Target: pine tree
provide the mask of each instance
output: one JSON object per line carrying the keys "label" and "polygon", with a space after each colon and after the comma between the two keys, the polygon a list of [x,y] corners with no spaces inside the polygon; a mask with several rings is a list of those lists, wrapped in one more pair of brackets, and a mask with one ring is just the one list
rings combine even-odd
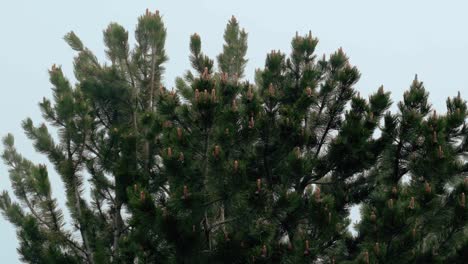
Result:
{"label": "pine tree", "polygon": [[[391,105],[390,94],[381,87],[366,100],[354,89],[360,75],[341,48],[329,56],[317,57],[314,51],[319,41],[310,33],[292,38],[290,55],[274,50],[267,55],[264,67],[256,71],[254,84],[244,79],[248,35],[235,18],[231,18],[226,26],[222,52],[214,60],[202,52],[201,37],[194,33],[189,40],[191,69],[176,80],[175,90],[163,86],[164,63],[168,60],[165,50],[166,29],[159,12],[147,12],[139,18],[135,32],[136,46],[130,49],[127,30],[113,22],[103,32],[108,61],[102,64],[72,31],[64,39],[78,53],[73,63],[77,84],[72,85],[55,64],[49,72],[53,90],[53,100],[45,99],[39,104],[46,124],[35,125],[29,118],[23,122],[23,128],[37,151],[46,155],[64,183],[67,211],[60,209],[52,194],[47,165],[33,163],[17,152],[12,134],[4,138],[3,158],[8,166],[15,199],[4,191],[0,197],[0,208],[7,219],[16,226],[20,244],[18,249],[23,261],[30,263],[289,263],[396,262],[402,255],[410,262],[457,261],[466,256],[466,197],[468,182],[463,178],[468,166],[460,160],[467,151],[466,104],[460,97],[447,100],[448,112],[446,116],[431,116],[426,91],[417,79],[400,104],[398,114],[385,113]],[[363,218],[357,239],[348,232],[350,205],[364,203]],[[410,184],[403,185],[400,180],[410,173]],[[56,136],[49,133],[50,127],[57,131]]]}
{"label": "pine tree", "polygon": [[422,83],[416,77],[408,91],[404,93],[403,101],[398,104],[399,113],[386,115],[385,120],[384,137],[388,138],[386,149],[377,165],[370,173],[375,180],[375,187],[362,209],[363,220],[359,225],[359,235],[356,240],[358,249],[356,253],[361,255],[356,258],[359,263],[465,263],[468,256],[468,238],[466,200],[465,194],[468,189],[468,182],[466,176],[467,167],[464,158],[467,152],[467,127],[465,122],[467,115],[466,101],[461,99],[460,94],[456,97],[447,99],[447,114],[438,115],[428,102],[428,95]]}

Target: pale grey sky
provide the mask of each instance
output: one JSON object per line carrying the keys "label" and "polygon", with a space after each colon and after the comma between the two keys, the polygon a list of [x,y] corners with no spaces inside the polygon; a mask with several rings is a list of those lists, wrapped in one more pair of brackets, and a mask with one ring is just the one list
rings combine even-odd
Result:
{"label": "pale grey sky", "polygon": [[[159,9],[164,17],[168,32],[166,46],[169,57],[165,79],[166,86],[172,87],[175,77],[180,75],[189,67],[188,56],[188,42],[190,34],[196,32],[201,35],[203,51],[213,58],[222,50],[222,38],[224,27],[231,15],[235,15],[249,34],[248,65],[246,71],[247,78],[252,79],[255,68],[263,66],[266,53],[273,49],[289,52],[291,39],[297,30],[300,34],[305,34],[310,30],[320,40],[316,54],[331,53],[341,46],[350,57],[351,62],[361,70],[362,77],[356,88],[365,96],[382,85],[392,93],[393,101],[398,101],[416,73],[431,93],[430,98],[437,110],[445,112],[445,98],[461,92],[463,97],[468,98],[468,77],[466,63],[468,59],[468,1],[395,0],[391,1],[360,0],[352,1],[304,1],[246,0],[224,1],[179,1],[173,0],[161,1],[87,0],[75,1],[53,0],[44,1],[0,0],[0,124],[0,137],[10,132],[15,134],[18,149],[27,157],[37,162],[47,162],[44,157],[35,153],[30,143],[22,133],[20,122],[28,116],[37,121],[42,120],[36,104],[45,96],[49,98],[51,94],[47,71],[53,63],[62,65],[65,73],[72,79],[72,59],[74,54],[62,39],[63,35],[73,29],[102,62],[105,58],[103,50],[102,31],[110,21],[120,23],[133,33],[137,19],[148,8],[152,10]],[[19,263],[16,250],[17,242],[15,231],[9,223],[0,217],[0,263]],[[0,189],[10,189],[7,168],[0,163]],[[63,199],[60,180],[55,173],[51,173],[56,198]]]}

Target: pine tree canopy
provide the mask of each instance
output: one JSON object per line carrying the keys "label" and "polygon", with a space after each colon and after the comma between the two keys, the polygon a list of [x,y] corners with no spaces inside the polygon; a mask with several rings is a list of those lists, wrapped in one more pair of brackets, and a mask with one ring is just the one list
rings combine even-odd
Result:
{"label": "pine tree canopy", "polygon": [[[27,118],[22,125],[35,150],[48,158],[49,164],[36,164],[17,152],[12,134],[3,138],[2,158],[8,167],[14,198],[4,191],[0,196],[0,208],[4,217],[16,227],[21,260],[27,263],[314,263],[466,263],[468,256],[468,211],[466,207],[468,188],[468,150],[467,103],[459,95],[447,99],[447,112],[438,114],[432,108],[423,84],[416,77],[393,112],[389,110],[391,103],[390,94],[380,87],[367,98],[361,97],[355,86],[361,75],[341,48],[329,55],[320,56],[314,53],[319,40],[309,33],[292,37],[290,54],[275,50],[267,54],[263,68],[256,70],[254,82],[244,80],[248,35],[233,16],[227,24],[221,53],[213,59],[203,53],[201,36],[193,33],[189,44],[191,69],[175,80],[175,90],[163,87],[164,63],[169,60],[165,50],[166,28],[159,12],[146,11],[139,19],[134,34],[136,45],[130,47],[128,30],[113,22],[102,32],[108,61],[100,62],[72,31],[64,39],[76,53],[73,64],[76,83],[72,84],[55,63],[49,71],[54,96],[39,103],[45,124]],[[361,204],[362,220],[356,225],[357,235],[351,233],[350,207]],[[48,175],[54,169],[63,180],[64,190],[52,190]],[[62,191],[66,194],[66,208],[61,208],[53,194]]]}

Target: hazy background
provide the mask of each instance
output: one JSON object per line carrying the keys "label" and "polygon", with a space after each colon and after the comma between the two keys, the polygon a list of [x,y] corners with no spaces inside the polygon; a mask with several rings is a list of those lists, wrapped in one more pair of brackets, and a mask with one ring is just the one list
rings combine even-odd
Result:
{"label": "hazy background", "polygon": [[[398,101],[417,73],[431,94],[430,99],[438,111],[445,112],[445,98],[461,91],[462,97],[468,98],[467,68],[468,52],[468,1],[386,1],[331,1],[260,1],[256,0],[214,1],[160,1],[86,0],[76,1],[52,0],[44,1],[0,0],[0,137],[10,132],[15,135],[17,148],[27,157],[36,162],[47,162],[44,157],[35,153],[31,145],[22,132],[20,122],[28,116],[37,122],[41,119],[37,104],[43,97],[51,97],[47,71],[53,63],[62,65],[64,71],[73,81],[72,59],[75,54],[62,39],[63,35],[73,29],[88,48],[94,51],[101,61],[105,60],[102,37],[102,30],[111,22],[118,22],[128,29],[132,37],[137,19],[148,8],[153,11],[159,9],[164,19],[168,33],[166,47],[170,59],[166,66],[165,83],[168,88],[173,86],[175,78],[189,68],[188,47],[189,36],[195,32],[202,36],[202,50],[213,58],[221,51],[223,30],[231,15],[235,15],[249,34],[248,63],[245,76],[252,80],[254,69],[263,66],[266,53],[273,49],[289,52],[291,39],[297,30],[300,34],[305,34],[310,30],[320,40],[317,51],[318,55],[331,53],[341,46],[350,57],[351,62],[360,69],[362,76],[357,88],[363,95],[367,95],[383,84],[386,90],[392,91],[392,101]],[[13,226],[0,217],[0,263],[19,263],[16,250],[17,240]],[[64,196],[61,182],[53,170],[49,168],[56,196],[62,205]],[[7,168],[0,161],[0,189],[10,189]]]}

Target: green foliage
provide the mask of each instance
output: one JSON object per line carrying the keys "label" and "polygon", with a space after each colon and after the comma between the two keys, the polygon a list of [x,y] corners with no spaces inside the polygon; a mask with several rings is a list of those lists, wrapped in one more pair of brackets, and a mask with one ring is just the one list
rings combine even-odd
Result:
{"label": "green foliage", "polygon": [[[264,67],[255,72],[255,85],[244,79],[248,35],[233,16],[224,31],[224,47],[215,61],[202,52],[201,38],[198,34],[191,35],[189,47],[192,70],[176,79],[175,90],[168,90],[162,84],[165,63],[168,59],[165,49],[166,29],[160,14],[147,11],[138,21],[135,32],[136,46],[129,47],[129,33],[121,26],[112,22],[103,32],[108,62],[102,64],[72,31],[64,39],[77,54],[74,60],[74,72],[78,83],[71,85],[58,66],[53,65],[49,73],[54,98],[43,100],[39,105],[46,123],[37,125],[30,119],[23,120],[23,129],[37,151],[45,155],[64,183],[67,210],[60,209],[53,195],[46,165],[32,163],[16,151],[12,134],[5,137],[2,157],[8,167],[15,200],[5,191],[0,196],[0,208],[5,218],[15,225],[20,243],[18,250],[24,262],[34,263],[461,263],[467,256],[468,241],[466,199],[468,189],[466,156],[468,151],[467,106],[460,96],[447,99],[447,113],[443,115],[432,114],[427,92],[417,77],[398,105],[398,113],[389,112],[391,94],[381,87],[366,100],[354,88],[361,75],[341,48],[329,56],[318,57],[315,52],[319,40],[310,33],[292,38],[290,55],[275,50],[267,54]],[[348,230],[350,206],[362,204],[362,221],[357,225],[358,235],[354,238]],[[58,134],[51,135],[51,125]]]}
{"label": "green foliage", "polygon": [[[359,232],[359,252],[369,255],[369,263],[462,263],[468,253],[466,242],[468,238],[466,201],[465,194],[468,190],[468,182],[465,175],[466,171],[464,159],[466,152],[463,146],[467,137],[465,120],[466,116],[466,102],[459,97],[447,99],[447,115],[438,116],[435,111],[430,115],[430,107],[427,101],[428,95],[421,82],[415,78],[408,92],[405,92],[403,101],[399,103],[400,112],[387,122],[385,130],[393,138],[387,142],[388,146],[377,166],[381,171],[378,175],[376,188],[372,191],[362,211],[364,219],[358,226]],[[401,179],[408,177],[407,182]]]}
{"label": "green foliage", "polygon": [[225,30],[224,35],[225,44],[223,46],[223,52],[217,56],[218,62],[219,70],[229,76],[235,76],[241,79],[244,75],[244,70],[247,60],[245,57],[247,50],[247,34],[244,29],[240,29],[237,19],[233,16],[229,22]]}

